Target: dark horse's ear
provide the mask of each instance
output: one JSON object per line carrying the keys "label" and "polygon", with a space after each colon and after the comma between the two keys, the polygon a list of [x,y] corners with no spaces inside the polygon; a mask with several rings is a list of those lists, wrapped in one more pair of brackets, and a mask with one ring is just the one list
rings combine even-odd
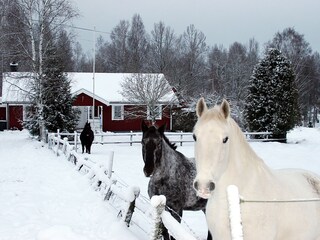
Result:
{"label": "dark horse's ear", "polygon": [[166,124],[164,124],[160,127],[159,127],[158,131],[162,134],[164,134],[164,132],[166,128]]}
{"label": "dark horse's ear", "polygon": [[146,132],[148,129],[148,127],[146,123],[142,120],[141,124],[141,128],[142,132]]}

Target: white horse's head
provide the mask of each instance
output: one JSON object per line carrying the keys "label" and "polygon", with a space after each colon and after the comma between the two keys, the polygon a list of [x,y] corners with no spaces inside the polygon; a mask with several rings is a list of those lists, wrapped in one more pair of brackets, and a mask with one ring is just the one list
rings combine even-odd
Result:
{"label": "white horse's head", "polygon": [[194,187],[197,191],[197,195],[203,198],[209,198],[214,190],[218,181],[227,167],[228,161],[230,130],[229,120],[230,110],[228,102],[225,99],[220,106],[216,106],[209,110],[203,98],[200,98],[197,104],[196,111],[198,118],[198,120],[194,128],[195,150],[195,155],[197,174],[194,183]]}

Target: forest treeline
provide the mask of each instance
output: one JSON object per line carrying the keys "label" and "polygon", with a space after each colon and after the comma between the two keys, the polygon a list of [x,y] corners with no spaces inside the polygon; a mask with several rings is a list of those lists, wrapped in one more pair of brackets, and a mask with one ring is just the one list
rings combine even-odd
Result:
{"label": "forest treeline", "polygon": [[[320,56],[318,52],[313,51],[303,34],[298,32],[292,27],[280,30],[270,37],[269,41],[261,44],[254,39],[248,39],[247,43],[235,42],[229,46],[217,45],[211,46],[206,43],[206,35],[194,25],[190,24],[182,34],[177,34],[174,29],[162,22],[155,23],[150,33],[146,31],[143,20],[139,14],[134,14],[130,20],[122,20],[111,30],[109,35],[97,35],[94,61],[91,54],[85,53],[74,32],[70,26],[71,20],[78,16],[78,13],[67,0],[51,0],[50,9],[56,8],[58,15],[44,14],[44,6],[34,6],[34,1],[39,3],[42,1],[20,0],[0,0],[1,9],[0,16],[0,33],[1,39],[0,43],[2,72],[10,71],[10,62],[18,63],[18,71],[42,71],[42,61],[49,57],[53,45],[55,50],[55,56],[59,56],[65,72],[93,72],[93,63],[96,72],[141,73],[164,73],[165,77],[186,102],[202,96],[214,100],[227,98],[241,114],[247,98],[250,80],[254,68],[264,56],[268,49],[276,47],[289,60],[294,71],[301,114],[307,122],[311,112],[319,106],[320,78]],[[30,9],[38,9],[30,15]],[[59,10],[63,5],[63,11]]]}

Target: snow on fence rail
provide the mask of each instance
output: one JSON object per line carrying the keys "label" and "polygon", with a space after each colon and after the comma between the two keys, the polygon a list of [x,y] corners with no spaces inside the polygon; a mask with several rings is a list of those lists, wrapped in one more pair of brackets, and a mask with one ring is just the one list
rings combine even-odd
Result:
{"label": "snow on fence rail", "polygon": [[77,170],[82,172],[87,175],[96,191],[99,190],[104,197],[105,200],[109,200],[114,194],[125,203],[120,207],[120,211],[118,215],[128,226],[130,223],[134,208],[135,200],[139,196],[140,190],[138,187],[133,187],[124,189],[117,184],[117,180],[112,177],[113,154],[112,150],[108,155],[108,162],[107,166],[104,164],[94,162],[90,159],[79,154],[75,152],[74,147],[69,144],[67,138],[62,139],[54,134],[48,134],[48,148],[53,150],[56,155],[60,155],[64,154],[66,156],[67,160],[71,162],[75,165]]}
{"label": "snow on fence rail", "polygon": [[104,199],[109,201],[112,206],[111,199],[116,198],[122,200],[123,204],[119,208],[118,217],[122,219],[126,224],[129,227],[135,210],[138,210],[148,218],[150,218],[151,228],[151,233],[148,233],[151,240],[157,240],[162,238],[161,226],[163,223],[171,235],[178,240],[196,240],[182,225],[173,218],[169,212],[165,210],[166,201],[164,196],[154,196],[151,201],[147,201],[142,197],[140,197],[140,191],[139,187],[130,187],[119,184],[117,179],[112,177],[113,158],[114,154],[113,151],[109,151],[107,165],[94,162],[89,158],[77,153],[75,150],[75,146],[69,144],[68,140],[65,136],[62,140],[60,134],[48,133],[46,139],[48,144],[48,148],[52,150],[58,156],[65,155],[68,161],[72,162],[76,167],[77,170],[83,172],[90,180],[95,190],[99,190],[101,193]]}
{"label": "snow on fence rail", "polygon": [[182,225],[173,218],[171,214],[167,211],[165,211],[166,199],[166,197],[162,195],[158,196],[153,196],[151,199],[151,204],[153,207],[153,211],[152,215],[154,223],[153,226],[151,237],[151,239],[159,240],[162,239],[162,234],[161,229],[162,223],[168,230],[170,235],[176,239],[180,240],[196,240],[196,238],[184,229]]}
{"label": "snow on fence rail", "polygon": [[[141,143],[142,136],[142,132],[131,132],[133,131],[125,133],[110,133],[112,132],[104,133],[95,133],[94,144],[130,144],[130,146],[137,143]],[[177,143],[182,147],[183,143],[194,142],[193,138],[193,134],[189,132],[165,132],[166,135],[172,143]],[[269,137],[273,134],[270,132],[244,132],[245,137],[249,141],[259,141],[259,142],[280,140],[282,139],[274,139]],[[79,138],[81,134],[77,132],[71,133],[60,133],[58,129],[57,135],[62,137],[60,138],[67,137],[72,145],[78,146],[74,149],[77,149],[80,142]]]}

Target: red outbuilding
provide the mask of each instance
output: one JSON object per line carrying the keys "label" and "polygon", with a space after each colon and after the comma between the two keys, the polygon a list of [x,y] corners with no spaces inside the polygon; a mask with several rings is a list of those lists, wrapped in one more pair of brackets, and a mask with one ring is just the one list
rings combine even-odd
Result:
{"label": "red outbuilding", "polygon": [[[88,120],[96,131],[140,131],[141,120],[148,120],[148,107],[141,103],[128,101],[121,95],[123,80],[139,74],[106,73],[67,73],[68,77],[71,81],[71,91],[75,98],[73,106],[80,110],[80,114],[78,128],[82,128]],[[26,108],[30,105],[29,94],[30,84],[32,78],[31,73],[11,72],[3,74],[2,95],[0,107],[0,129],[22,129],[22,123],[26,116]],[[157,102],[158,115],[156,119],[158,125],[166,123],[168,131],[172,126],[172,109],[179,104],[174,91],[170,91]],[[162,79],[170,87],[163,74],[148,74],[153,76],[153,79]],[[144,117],[135,114],[137,107],[142,112],[146,113]],[[140,74],[142,76],[147,74]]]}

